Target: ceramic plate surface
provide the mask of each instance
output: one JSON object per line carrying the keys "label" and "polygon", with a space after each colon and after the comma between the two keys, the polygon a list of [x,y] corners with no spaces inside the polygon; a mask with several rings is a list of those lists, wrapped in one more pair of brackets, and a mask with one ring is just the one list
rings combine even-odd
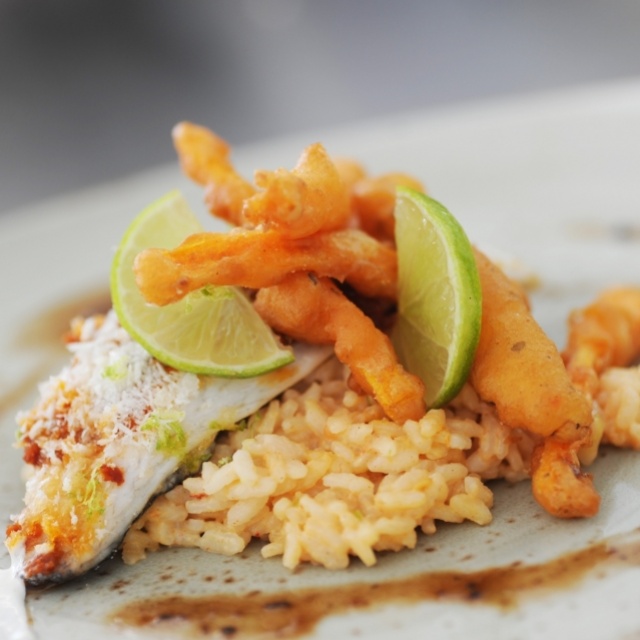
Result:
{"label": "ceramic plate surface", "polygon": [[[58,588],[28,594],[27,605],[37,637],[48,640],[103,640],[157,636],[194,637],[176,622],[148,629],[112,626],[112,612],[138,599],[174,595],[208,597],[211,604],[225,596],[253,592],[252,599],[315,590],[317,603],[339,594],[334,615],[299,611],[288,632],[312,638],[534,638],[626,638],[640,635],[637,595],[640,591],[640,543],[633,534],[640,526],[640,452],[608,451],[592,468],[603,501],[599,516],[587,521],[558,521],[546,516],[532,500],[528,484],[495,486],[494,523],[482,528],[472,525],[441,526],[436,534],[420,540],[418,550],[382,555],[378,565],[368,570],[354,562],[350,570],[334,573],[308,567],[291,574],[276,560],[262,561],[256,547],[238,558],[223,558],[189,550],[167,550],[129,568],[116,558],[88,576]],[[606,286],[623,282],[640,284],[640,83],[629,83],[438,112],[408,114],[329,132],[320,132],[236,149],[233,156],[239,169],[249,177],[254,169],[293,166],[304,145],[321,139],[332,154],[357,157],[374,173],[391,170],[415,174],[459,218],[474,243],[508,252],[538,275],[543,285],[533,298],[535,315],[560,345],[564,342],[566,314]],[[56,371],[66,357],[57,340],[72,315],[105,303],[109,265],[113,251],[130,219],[149,202],[178,186],[197,210],[203,211],[201,191],[183,179],[176,164],[0,217],[0,452],[0,520],[4,526],[20,508],[22,491],[20,451],[13,449],[16,411],[34,401],[37,381]],[[459,571],[458,587],[443,588],[441,580]],[[0,567],[8,566],[7,553],[1,550]],[[269,616],[268,608],[254,615]]]}

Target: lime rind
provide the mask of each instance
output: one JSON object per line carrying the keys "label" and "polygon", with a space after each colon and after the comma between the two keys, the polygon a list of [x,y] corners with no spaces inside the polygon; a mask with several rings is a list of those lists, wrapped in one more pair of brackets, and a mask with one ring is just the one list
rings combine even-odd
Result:
{"label": "lime rind", "polygon": [[407,369],[422,378],[426,387],[425,399],[429,407],[441,407],[455,397],[465,383],[470,371],[480,335],[482,306],[480,282],[472,246],[463,228],[457,220],[442,204],[426,195],[405,187],[400,187],[397,192],[396,213],[396,243],[398,248],[399,290],[398,320],[392,333],[392,339],[400,360]]}
{"label": "lime rind", "polygon": [[198,374],[240,378],[253,377],[284,366],[294,360],[293,351],[281,345],[277,337],[255,310],[242,290],[235,287],[210,287],[191,293],[179,302],[160,307],[147,304],[136,284],[133,266],[135,256],[146,247],[171,248],[189,235],[203,231],[200,223],[179,191],[172,191],[147,207],[134,219],[125,232],[113,259],[110,277],[111,296],[114,309],[123,328],[152,355],[162,363],[177,369]]}

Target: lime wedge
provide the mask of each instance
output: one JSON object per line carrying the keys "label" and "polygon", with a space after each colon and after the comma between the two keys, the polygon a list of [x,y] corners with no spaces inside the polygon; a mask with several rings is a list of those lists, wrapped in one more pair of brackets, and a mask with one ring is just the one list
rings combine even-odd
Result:
{"label": "lime wedge", "polygon": [[466,380],[473,362],[481,328],[481,287],[472,247],[461,225],[444,206],[427,196],[409,188],[398,187],[395,215],[399,276],[398,319],[392,333],[392,339],[400,360],[407,369],[421,378],[426,386],[425,400],[430,408],[442,406],[456,395]]}
{"label": "lime wedge", "polygon": [[113,259],[110,279],[112,303],[121,324],[128,332],[136,340],[159,361],[174,368],[195,373],[225,377],[252,377],[283,366],[294,360],[293,351],[282,346],[271,329],[258,314],[242,290],[234,287],[209,287],[192,293],[176,303],[161,307],[148,305],[136,285],[133,264],[137,254],[148,247],[172,248],[191,234],[202,231],[201,225],[180,193],[175,190],[150,205],[135,218],[126,231]]}

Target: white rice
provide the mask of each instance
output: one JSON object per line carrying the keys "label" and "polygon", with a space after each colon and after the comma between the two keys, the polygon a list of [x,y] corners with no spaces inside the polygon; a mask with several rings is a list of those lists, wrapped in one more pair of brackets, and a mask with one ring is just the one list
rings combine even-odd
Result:
{"label": "white rice", "polygon": [[335,569],[345,568],[354,556],[369,566],[376,562],[376,552],[415,547],[419,532],[434,534],[437,521],[454,522],[470,521],[483,526],[491,521],[492,493],[484,481],[500,477],[514,482],[528,476],[534,437],[501,425],[491,406],[480,401],[471,387],[467,385],[447,409],[431,410],[420,420],[399,425],[387,419],[377,404],[348,388],[344,367],[333,361],[317,374],[315,379],[287,392],[249,420],[244,429],[225,434],[217,445],[212,460],[204,464],[200,473],[157,499],[132,527],[124,540],[123,557],[128,564],[163,546],[186,546],[226,555],[241,553],[253,537],[264,541],[263,557],[281,556],[284,565],[292,569],[304,561]]}

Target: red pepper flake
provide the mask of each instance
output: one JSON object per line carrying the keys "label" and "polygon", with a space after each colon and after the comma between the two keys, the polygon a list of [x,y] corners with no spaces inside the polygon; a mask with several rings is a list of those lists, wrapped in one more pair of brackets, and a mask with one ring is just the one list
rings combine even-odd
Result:
{"label": "red pepper flake", "polygon": [[49,575],[55,572],[59,566],[64,555],[63,551],[56,546],[53,551],[41,555],[37,555],[25,566],[24,571],[25,576],[30,577],[36,577],[42,575]]}
{"label": "red pepper flake", "polygon": [[42,526],[39,521],[27,523],[27,526],[21,529],[24,535],[25,549],[30,552],[36,545],[41,543],[43,539],[44,533]]}
{"label": "red pepper flake", "polygon": [[44,462],[42,449],[37,443],[30,440],[26,438],[25,443],[23,457],[24,462],[30,465],[37,466],[41,466]]}
{"label": "red pepper flake", "polygon": [[104,464],[100,467],[100,471],[102,478],[106,481],[115,483],[117,485],[122,485],[124,482],[124,473],[121,468]]}

